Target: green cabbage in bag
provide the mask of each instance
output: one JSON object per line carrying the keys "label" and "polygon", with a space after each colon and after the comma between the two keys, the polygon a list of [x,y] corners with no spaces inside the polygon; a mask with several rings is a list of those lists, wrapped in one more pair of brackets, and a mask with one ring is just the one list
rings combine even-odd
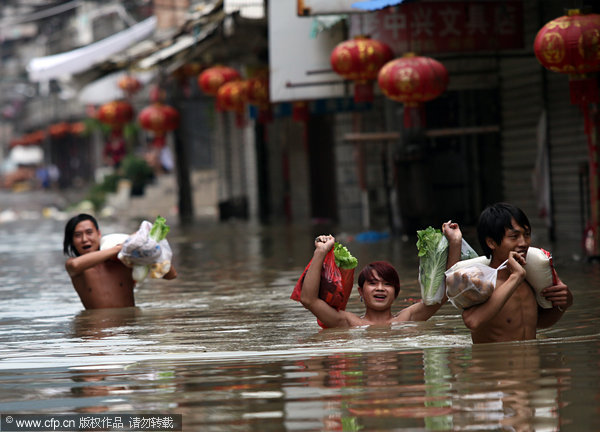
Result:
{"label": "green cabbage in bag", "polygon": [[[442,233],[440,229],[435,229],[430,226],[423,230],[417,230],[417,241],[416,245],[418,250],[419,264],[419,271],[418,280],[420,285],[422,299],[425,305],[439,304],[443,300],[445,289],[445,274],[448,255],[448,242],[446,238]],[[463,238],[461,246],[461,260],[473,258],[479,256]]]}
{"label": "green cabbage in bag", "polygon": [[439,229],[435,229],[430,226],[425,229],[417,231],[417,245],[419,261],[419,270],[418,279],[421,289],[421,296],[423,301],[426,305],[430,305],[440,303],[443,297],[445,288],[444,280],[448,253],[448,241]]}

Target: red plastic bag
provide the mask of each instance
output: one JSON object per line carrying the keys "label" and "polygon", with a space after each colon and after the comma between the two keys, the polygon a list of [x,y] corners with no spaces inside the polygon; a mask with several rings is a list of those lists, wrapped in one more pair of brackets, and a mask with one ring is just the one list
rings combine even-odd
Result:
{"label": "red plastic bag", "polygon": [[[334,252],[332,248],[327,254],[324,260],[321,275],[319,291],[319,297],[331,306],[337,310],[345,310],[348,301],[351,293],[354,281],[354,269],[340,269],[336,266]],[[296,284],[290,298],[297,301],[300,301],[302,285],[307,271],[312,261],[311,259]],[[323,328],[327,327],[319,320],[317,320],[319,325]]]}

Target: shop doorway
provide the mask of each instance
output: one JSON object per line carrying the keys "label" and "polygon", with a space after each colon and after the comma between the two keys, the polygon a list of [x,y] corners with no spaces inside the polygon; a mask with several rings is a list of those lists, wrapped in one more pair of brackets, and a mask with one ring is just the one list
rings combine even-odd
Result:
{"label": "shop doorway", "polygon": [[337,210],[334,144],[334,119],[331,114],[324,115],[311,115],[306,128],[310,175],[310,190],[311,218],[314,222],[323,223],[336,222],[338,218]]}

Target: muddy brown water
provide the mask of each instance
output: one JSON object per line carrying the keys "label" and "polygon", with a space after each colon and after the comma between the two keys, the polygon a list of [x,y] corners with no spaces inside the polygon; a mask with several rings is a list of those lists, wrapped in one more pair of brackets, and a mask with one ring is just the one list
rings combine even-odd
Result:
{"label": "muddy brown water", "polygon": [[[446,304],[429,322],[400,324],[385,328],[358,328],[346,330],[320,330],[313,316],[288,296],[312,253],[315,229],[289,226],[261,227],[242,223],[200,224],[184,229],[174,226],[169,236],[179,274],[175,281],[147,281],[136,289],[137,308],[84,311],[65,273],[62,243],[64,221],[41,219],[0,223],[0,413],[54,414],[115,413],[181,413],[185,431],[419,431],[440,430],[599,431],[600,423],[600,264],[555,255],[556,269],[575,295],[575,304],[554,327],[539,331],[537,341],[473,346],[456,308]],[[397,311],[419,297],[415,242],[394,237],[371,243],[358,243],[351,233],[335,233],[359,259],[359,265],[378,259],[390,260],[401,274],[402,290],[393,308]],[[104,233],[134,231],[135,223],[100,221]],[[359,312],[363,309],[354,290],[348,309]]]}

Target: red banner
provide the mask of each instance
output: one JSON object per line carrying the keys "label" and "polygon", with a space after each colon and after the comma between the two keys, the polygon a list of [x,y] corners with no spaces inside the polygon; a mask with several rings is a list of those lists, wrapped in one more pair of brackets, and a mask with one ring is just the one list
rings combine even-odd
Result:
{"label": "red banner", "polygon": [[389,45],[397,56],[410,51],[420,54],[431,53],[519,49],[524,47],[523,36],[523,6],[520,0],[506,1],[483,1],[431,2],[409,3],[368,14],[351,15],[350,36],[367,35]]}

